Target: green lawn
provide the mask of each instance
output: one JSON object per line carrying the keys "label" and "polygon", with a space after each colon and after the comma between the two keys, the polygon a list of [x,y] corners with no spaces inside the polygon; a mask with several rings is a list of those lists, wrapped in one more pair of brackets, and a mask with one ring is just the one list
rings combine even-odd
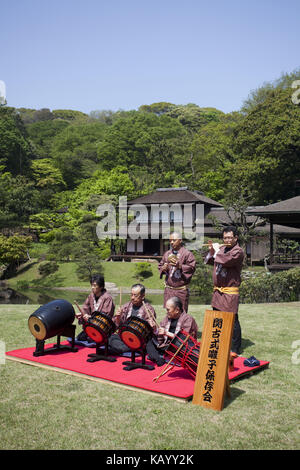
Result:
{"label": "green lawn", "polygon": [[[138,281],[134,273],[136,263],[130,262],[103,262],[103,272],[106,282],[111,282],[115,283],[117,287],[125,287],[129,288],[134,283]],[[79,280],[76,274],[76,265],[72,262],[60,262],[59,265],[59,270],[50,278],[54,279],[51,283],[53,287],[89,287],[89,283],[84,281]],[[13,288],[17,288],[17,281],[27,281],[29,282],[40,277],[38,270],[38,264],[36,261],[32,261],[21,267],[18,273],[15,277],[8,280],[9,285]],[[163,289],[163,281],[159,279],[159,274],[156,263],[151,264],[152,275],[142,281],[146,288],[151,289]]]}
{"label": "green lawn", "polygon": [[[292,303],[240,305],[240,314],[243,336],[243,356],[248,357],[254,355],[259,359],[271,361],[269,368],[231,384],[231,398],[226,398],[224,408],[220,413],[187,403],[181,403],[159,396],[154,396],[88,380],[7,360],[0,367],[0,449],[84,449],[131,450],[148,449],[152,450],[251,449],[300,449],[299,420],[299,392],[300,366],[297,359],[297,352],[291,345],[300,338],[299,302]],[[27,326],[27,319],[37,306],[31,305],[0,305],[0,340],[5,343],[6,350],[35,345]],[[196,319],[201,331],[206,305],[190,306],[190,312]],[[160,306],[156,308],[160,320],[165,313]]]}

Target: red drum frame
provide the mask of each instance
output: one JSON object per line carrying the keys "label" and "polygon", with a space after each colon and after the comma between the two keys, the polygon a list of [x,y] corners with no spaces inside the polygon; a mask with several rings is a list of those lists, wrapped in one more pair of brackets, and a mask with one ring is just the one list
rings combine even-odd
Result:
{"label": "red drum frame", "polygon": [[94,312],[91,317],[83,327],[85,332],[89,338],[99,345],[107,342],[110,335],[113,334],[116,328],[115,324],[112,319],[108,315],[101,312]]}
{"label": "red drum frame", "polygon": [[193,337],[190,336],[186,343],[183,344],[189,334],[185,330],[181,329],[178,333],[173,339],[165,351],[164,354],[170,358],[174,357],[173,356],[178,350],[181,346],[180,350],[174,358],[174,362],[186,369],[195,377],[196,377],[197,370],[201,343],[196,341]]}
{"label": "red drum frame", "polygon": [[119,335],[121,339],[130,349],[134,351],[141,350],[145,349],[147,342],[151,339],[152,335],[152,329],[148,322],[145,320],[136,316],[131,316],[119,329]]}

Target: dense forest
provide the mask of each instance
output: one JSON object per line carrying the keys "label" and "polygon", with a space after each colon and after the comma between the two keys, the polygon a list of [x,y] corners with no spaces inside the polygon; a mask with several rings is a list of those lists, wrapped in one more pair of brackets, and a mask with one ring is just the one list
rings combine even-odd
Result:
{"label": "dense forest", "polygon": [[95,231],[96,209],[100,203],[110,201],[115,203],[120,195],[126,195],[129,200],[139,195],[148,193],[159,187],[171,187],[184,186],[201,191],[207,196],[221,203],[233,200],[236,194],[243,194],[250,205],[267,204],[298,195],[297,183],[300,179],[300,106],[292,101],[292,83],[300,77],[300,70],[281,76],[277,81],[268,83],[250,93],[240,110],[227,114],[215,108],[202,108],[194,104],[181,105],[165,102],[141,105],[138,110],[113,112],[109,110],[93,111],[88,115],[75,110],[63,110],[12,108],[5,104],[0,107],[0,262],[3,266],[14,265],[23,258],[33,238],[50,245],[53,259],[71,259],[84,252],[102,258],[107,255],[107,245],[97,239]]}

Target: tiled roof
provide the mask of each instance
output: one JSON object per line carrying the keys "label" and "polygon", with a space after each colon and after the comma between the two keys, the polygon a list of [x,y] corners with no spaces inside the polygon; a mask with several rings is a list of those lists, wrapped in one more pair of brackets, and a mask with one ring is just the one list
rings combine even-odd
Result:
{"label": "tiled roof", "polygon": [[191,191],[186,187],[181,188],[159,188],[154,192],[144,196],[142,196],[130,201],[128,201],[128,205],[135,204],[143,204],[147,205],[152,204],[164,204],[162,203],[170,204],[179,203],[177,204],[194,203],[203,203],[212,206],[218,207],[222,207],[221,204],[207,197],[199,191]]}

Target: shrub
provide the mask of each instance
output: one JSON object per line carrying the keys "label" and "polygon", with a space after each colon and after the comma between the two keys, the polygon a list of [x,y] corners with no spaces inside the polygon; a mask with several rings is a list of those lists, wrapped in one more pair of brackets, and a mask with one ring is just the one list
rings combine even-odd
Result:
{"label": "shrub", "polygon": [[47,261],[40,263],[40,264],[38,268],[39,274],[42,276],[47,276],[57,271],[59,267],[57,263],[54,261]]}
{"label": "shrub", "polygon": [[137,279],[142,280],[152,276],[153,275],[152,271],[152,267],[150,263],[148,262],[138,262],[135,264],[134,275]]}
{"label": "shrub", "polygon": [[287,301],[295,301],[299,300],[300,292],[300,268],[294,268],[289,270],[273,274],[268,273],[264,273],[243,281],[240,288],[240,301],[243,303],[279,302]]}

